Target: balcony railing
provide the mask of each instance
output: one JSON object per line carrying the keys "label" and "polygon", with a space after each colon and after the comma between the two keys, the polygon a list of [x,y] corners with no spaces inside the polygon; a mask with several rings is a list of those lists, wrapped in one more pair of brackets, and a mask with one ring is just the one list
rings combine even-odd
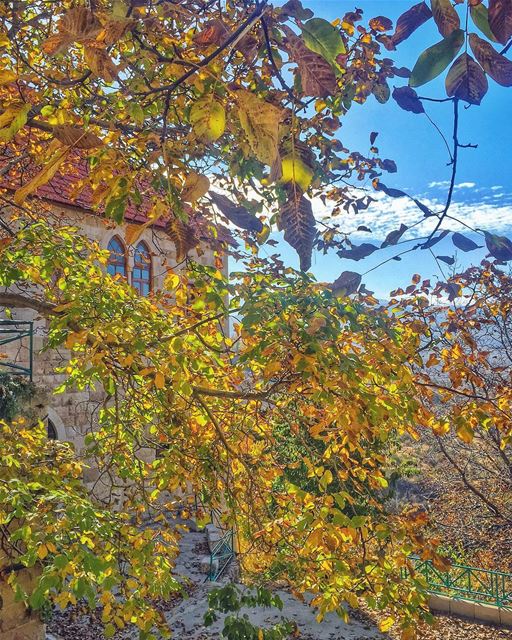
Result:
{"label": "balcony railing", "polygon": [[6,320],[0,320],[0,371],[28,377],[32,382],[33,368],[33,353],[34,349],[33,330],[33,322],[28,321]]}

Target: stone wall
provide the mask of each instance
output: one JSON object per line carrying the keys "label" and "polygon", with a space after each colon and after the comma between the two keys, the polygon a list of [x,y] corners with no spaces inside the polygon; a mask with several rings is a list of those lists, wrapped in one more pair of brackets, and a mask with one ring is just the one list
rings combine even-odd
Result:
{"label": "stone wall", "polygon": [[507,608],[494,606],[489,604],[475,602],[438,595],[430,595],[430,609],[434,612],[446,613],[455,616],[508,628],[512,628],[512,607]]}
{"label": "stone wall", "polygon": [[[4,578],[0,580],[0,640],[45,640],[45,626],[38,613],[34,613],[21,602],[15,601],[14,592]],[[24,569],[19,571],[17,577],[19,582],[26,591],[30,592],[32,583],[36,577],[35,570]]]}

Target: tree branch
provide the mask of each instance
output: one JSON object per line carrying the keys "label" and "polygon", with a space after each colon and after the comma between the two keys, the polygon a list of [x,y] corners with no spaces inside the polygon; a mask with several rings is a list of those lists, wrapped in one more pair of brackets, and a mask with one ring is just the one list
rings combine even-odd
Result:
{"label": "tree branch", "polygon": [[267,3],[267,0],[256,3],[256,7],[250,15],[226,40],[223,44],[219,46],[216,50],[202,60],[194,67],[190,69],[170,84],[159,87],[156,87],[145,92],[140,93],[139,95],[146,96],[155,93],[166,92],[171,93],[177,88],[186,80],[197,72],[201,68],[207,65],[226,49],[231,46],[236,44],[252,27],[260,18]]}
{"label": "tree branch", "polygon": [[20,294],[9,292],[0,293],[0,306],[6,307],[23,308],[30,308],[36,311],[46,317],[54,313],[55,305],[41,300],[30,298]]}

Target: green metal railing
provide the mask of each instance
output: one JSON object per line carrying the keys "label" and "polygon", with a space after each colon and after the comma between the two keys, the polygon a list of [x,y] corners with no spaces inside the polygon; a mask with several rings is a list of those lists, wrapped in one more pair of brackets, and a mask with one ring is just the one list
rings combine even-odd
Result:
{"label": "green metal railing", "polygon": [[413,559],[415,571],[425,578],[428,590],[432,594],[441,595],[456,599],[461,599],[483,604],[489,604],[502,608],[512,610],[512,574],[503,572],[478,568],[453,563],[447,572],[435,568],[430,560],[423,561],[415,557]]}
{"label": "green metal railing", "polygon": [[220,540],[216,544],[212,550],[210,556],[210,568],[205,581],[217,581],[223,574],[235,556],[234,545],[234,534],[233,530],[228,530]]}
{"label": "green metal railing", "polygon": [[21,348],[23,339],[28,339],[27,366],[23,365],[16,361],[14,357],[8,357],[0,360],[0,370],[4,369],[19,375],[27,376],[32,382],[33,368],[33,322],[28,321],[0,320],[0,353],[3,346],[13,344],[17,342]]}

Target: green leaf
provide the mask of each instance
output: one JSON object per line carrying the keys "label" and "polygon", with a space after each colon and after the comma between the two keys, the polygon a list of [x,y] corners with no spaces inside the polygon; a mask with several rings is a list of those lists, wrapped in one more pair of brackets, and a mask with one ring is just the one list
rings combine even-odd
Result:
{"label": "green leaf", "polygon": [[489,24],[488,11],[487,7],[482,3],[470,6],[470,13],[472,20],[475,25],[486,37],[494,42],[497,42],[497,39],[492,32]]}
{"label": "green leaf", "polygon": [[303,25],[302,34],[303,39],[307,47],[312,51],[319,54],[337,70],[339,71],[340,67],[336,61],[336,57],[341,54],[342,55],[346,53],[345,46],[340,33],[334,26],[324,19],[318,18],[312,18]]}
{"label": "green leaf", "polygon": [[417,87],[426,83],[440,75],[447,67],[454,58],[464,43],[464,31],[460,29],[456,29],[450,35],[434,45],[426,49],[419,57],[412,71],[409,83],[410,87]]}

